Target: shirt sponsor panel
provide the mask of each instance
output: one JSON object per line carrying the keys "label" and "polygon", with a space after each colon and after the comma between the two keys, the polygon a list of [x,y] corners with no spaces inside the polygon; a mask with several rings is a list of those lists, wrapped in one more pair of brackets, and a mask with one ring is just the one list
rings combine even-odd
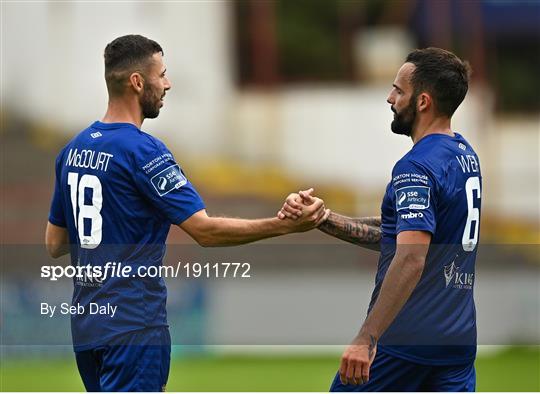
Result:
{"label": "shirt sponsor panel", "polygon": [[151,182],[157,193],[161,196],[163,196],[175,189],[178,189],[187,183],[187,179],[181,172],[177,163],[168,167],[152,177]]}
{"label": "shirt sponsor panel", "polygon": [[397,211],[405,209],[425,209],[429,208],[430,204],[430,187],[424,186],[408,186],[399,189],[395,191],[396,203],[396,209]]}

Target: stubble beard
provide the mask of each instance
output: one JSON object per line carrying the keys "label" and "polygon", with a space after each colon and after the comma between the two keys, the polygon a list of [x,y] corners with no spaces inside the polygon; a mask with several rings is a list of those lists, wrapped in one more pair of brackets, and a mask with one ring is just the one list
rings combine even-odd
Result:
{"label": "stubble beard", "polygon": [[157,118],[160,112],[161,95],[158,95],[157,89],[150,87],[143,87],[143,92],[140,103],[141,105],[142,114],[145,119],[152,119]]}

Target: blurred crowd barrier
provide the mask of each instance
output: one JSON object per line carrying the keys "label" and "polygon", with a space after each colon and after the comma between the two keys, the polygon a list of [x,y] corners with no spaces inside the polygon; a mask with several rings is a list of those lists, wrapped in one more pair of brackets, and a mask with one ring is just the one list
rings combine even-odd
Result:
{"label": "blurred crowd barrier", "polygon": [[[2,72],[2,100],[4,120],[12,115],[33,124],[32,141],[56,153],[63,142],[104,114],[107,100],[104,80],[102,55],[105,45],[117,36],[128,33],[139,33],[156,39],[164,48],[168,74],[173,85],[158,119],[146,121],[143,128],[165,141],[190,173],[200,175],[192,182],[212,192],[238,195],[239,183],[247,180],[239,174],[250,172],[248,183],[256,196],[270,196],[279,200],[291,185],[296,189],[310,186],[327,191],[333,206],[352,214],[378,212],[380,200],[394,164],[411,146],[409,139],[391,134],[389,126],[393,117],[386,99],[397,70],[407,52],[416,46],[415,36],[403,25],[368,27],[354,38],[355,67],[363,69],[361,82],[303,82],[262,87],[237,84],[239,59],[234,48],[239,39],[235,34],[238,16],[232,3],[223,2],[91,3],[44,3],[7,3],[3,5]],[[484,216],[525,224],[525,242],[538,239],[539,203],[539,112],[508,116],[495,113],[496,92],[483,80],[474,79],[468,96],[455,115],[453,127],[470,141],[479,153],[484,177]],[[86,25],[98,19],[100,27],[90,33]]]}

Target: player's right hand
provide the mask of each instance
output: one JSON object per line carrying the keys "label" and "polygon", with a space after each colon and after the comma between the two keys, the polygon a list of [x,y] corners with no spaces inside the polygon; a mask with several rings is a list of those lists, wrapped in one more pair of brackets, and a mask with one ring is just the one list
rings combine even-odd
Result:
{"label": "player's right hand", "polygon": [[287,197],[285,202],[280,210],[277,214],[277,217],[282,220],[287,218],[295,220],[300,218],[302,216],[303,208],[313,204],[315,201],[315,197],[311,196],[315,189],[311,188],[304,191],[299,191],[299,193],[292,193]]}

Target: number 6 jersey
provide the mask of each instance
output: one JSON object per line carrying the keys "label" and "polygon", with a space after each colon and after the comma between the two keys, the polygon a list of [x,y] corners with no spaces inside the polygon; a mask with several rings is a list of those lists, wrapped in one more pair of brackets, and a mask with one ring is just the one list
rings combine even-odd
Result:
{"label": "number 6 jersey", "polygon": [[456,133],[454,137],[441,134],[427,135],[416,143],[413,147],[395,166],[382,203],[382,230],[381,253],[370,310],[377,299],[385,274],[395,254],[396,236],[402,231],[426,231],[433,235],[421,278],[409,299],[379,341],[380,349],[392,355],[415,362],[433,365],[438,365],[467,363],[476,357],[476,321],[473,294],[476,255],[480,221],[481,175],[478,156],[462,136]]}
{"label": "number 6 jersey", "polygon": [[[179,224],[204,207],[203,201],[186,177],[170,152],[162,142],[128,123],[108,123],[96,122],[75,137],[60,153],[56,162],[56,184],[49,217],[51,224],[67,228],[71,247],[71,261],[74,266],[101,269],[100,273],[85,271],[74,277],[73,305],[83,307],[84,312],[72,314],[72,334],[75,351],[92,348],[111,341],[127,332],[146,328],[166,325],[166,288],[163,278],[139,275],[146,272],[148,267],[160,267],[165,251],[165,242],[171,224]],[[112,272],[119,264],[130,267],[130,272]],[[109,311],[116,306],[114,315],[90,312]]]}

